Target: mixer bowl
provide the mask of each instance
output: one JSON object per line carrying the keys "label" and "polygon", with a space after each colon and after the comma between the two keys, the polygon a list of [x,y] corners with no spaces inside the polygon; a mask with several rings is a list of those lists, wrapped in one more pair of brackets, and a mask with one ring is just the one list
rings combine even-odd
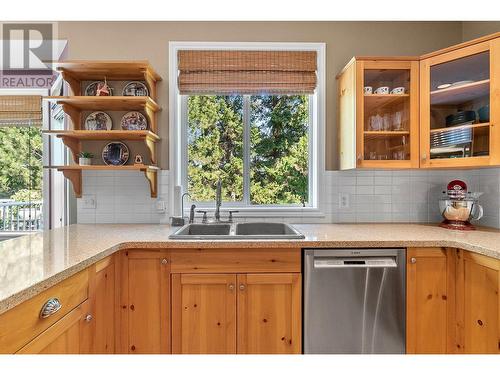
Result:
{"label": "mixer bowl", "polygon": [[464,229],[465,226],[470,226],[469,221],[472,220],[479,220],[483,215],[483,209],[481,205],[479,205],[475,199],[470,199],[456,200],[447,198],[439,199],[439,206],[441,214],[446,219],[444,227],[451,227],[455,229]]}

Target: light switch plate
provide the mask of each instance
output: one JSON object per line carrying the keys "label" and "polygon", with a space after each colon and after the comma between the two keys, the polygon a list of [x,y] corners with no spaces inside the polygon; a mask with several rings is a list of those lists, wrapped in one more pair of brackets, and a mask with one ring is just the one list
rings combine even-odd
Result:
{"label": "light switch plate", "polygon": [[95,195],[83,195],[82,198],[82,208],[85,209],[96,209],[96,202]]}

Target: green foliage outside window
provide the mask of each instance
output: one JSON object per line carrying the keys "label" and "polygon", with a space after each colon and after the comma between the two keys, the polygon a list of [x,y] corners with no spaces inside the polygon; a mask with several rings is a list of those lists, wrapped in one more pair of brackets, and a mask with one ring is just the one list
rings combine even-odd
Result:
{"label": "green foliage outside window", "polygon": [[[249,146],[250,164],[249,179],[250,203],[259,205],[304,204],[308,201],[308,165],[309,97],[305,95],[261,95],[247,97],[249,102],[249,123],[250,141]],[[244,201],[244,192],[243,159],[244,153],[244,96],[189,96],[188,101],[188,189],[193,201],[213,201],[215,197],[215,185],[218,179],[222,179],[223,189],[223,197],[225,201]]]}
{"label": "green foliage outside window", "polygon": [[0,199],[7,198],[26,201],[29,197],[33,200],[41,199],[42,179],[42,137],[40,128],[34,127],[0,127]]}

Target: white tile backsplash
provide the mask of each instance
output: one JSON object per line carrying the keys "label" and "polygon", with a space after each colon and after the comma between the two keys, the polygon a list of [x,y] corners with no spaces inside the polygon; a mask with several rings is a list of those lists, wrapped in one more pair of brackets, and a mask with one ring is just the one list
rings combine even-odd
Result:
{"label": "white tile backsplash", "polygon": [[[244,221],[267,220],[275,221],[280,220],[298,223],[324,223],[339,222],[343,223],[378,222],[438,222],[442,220],[438,208],[438,200],[449,181],[456,178],[464,180],[468,185],[470,190],[485,192],[480,200],[485,212],[480,224],[500,228],[500,168],[471,170],[372,170],[327,171],[324,175],[324,194],[319,201],[324,217],[250,218],[240,218]],[[85,195],[92,194],[96,201],[96,209],[83,208],[80,198],[77,203],[78,215],[78,223],[169,223],[169,208],[164,212],[157,212],[156,202],[161,199],[168,203],[170,171],[159,171],[158,182],[159,193],[157,199],[150,198],[149,185],[142,173],[131,171],[83,171],[83,191]],[[339,208],[339,193],[349,194],[349,208]]]}

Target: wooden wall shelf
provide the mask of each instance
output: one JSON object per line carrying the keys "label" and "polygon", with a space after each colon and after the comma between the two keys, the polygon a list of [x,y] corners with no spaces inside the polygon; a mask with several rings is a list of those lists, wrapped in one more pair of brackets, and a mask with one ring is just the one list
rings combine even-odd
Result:
{"label": "wooden wall shelf", "polygon": [[152,163],[157,164],[156,151],[156,143],[160,140],[159,136],[152,132],[147,130],[143,131],[127,131],[121,130],[101,131],[79,130],[54,130],[52,131],[44,131],[45,134],[51,134],[61,138],[63,142],[72,152],[74,162],[78,164],[78,155],[82,150],[81,145],[82,141],[97,140],[107,140],[111,141],[116,140],[120,140],[143,141],[148,149]]}
{"label": "wooden wall shelf", "polygon": [[430,131],[431,134],[435,133],[439,133],[451,131],[455,131],[461,129],[465,129],[470,128],[474,129],[487,128],[490,126],[490,123],[477,123],[479,124],[475,124],[456,126],[446,127],[442,128],[432,129]]}
{"label": "wooden wall shelf", "polygon": [[108,80],[126,81],[127,80],[141,80],[145,81],[150,91],[150,96],[156,100],[156,82],[161,81],[161,77],[157,74],[151,66],[148,61],[141,60],[137,61],[89,61],[76,60],[72,61],[58,62],[53,63],[57,71],[60,71],[65,81],[69,84],[72,95],[81,95],[81,82],[89,80],[104,80],[104,76]]}
{"label": "wooden wall shelf", "polygon": [[62,109],[70,118],[73,125],[73,129],[77,130],[81,129],[82,123],[82,111],[96,111],[100,110],[105,111],[143,111],[147,118],[150,129],[157,134],[157,127],[155,113],[161,109],[152,98],[143,96],[104,96],[100,97],[90,96],[48,96],[43,99],[60,105]]}
{"label": "wooden wall shelf", "polygon": [[365,100],[364,107],[366,113],[373,113],[378,110],[380,110],[391,105],[399,103],[408,98],[409,98],[409,94],[368,94],[364,96]]}
{"label": "wooden wall shelf", "polygon": [[151,198],[157,198],[157,173],[159,168],[155,166],[145,165],[129,165],[119,166],[97,165],[84,166],[76,165],[69,166],[52,166],[46,168],[52,168],[62,172],[66,178],[70,180],[72,183],[76,198],[82,198],[82,170],[124,170],[144,172],[145,177],[148,181],[150,186]]}
{"label": "wooden wall shelf", "polygon": [[430,105],[456,105],[488,95],[490,91],[490,80],[488,79],[457,86],[429,92],[431,98]]}
{"label": "wooden wall shelf", "polygon": [[[114,140],[118,141],[127,140],[144,142],[149,152],[152,164],[157,164],[156,143],[161,139],[157,134],[157,126],[156,115],[161,109],[156,102],[157,92],[156,83],[162,79],[153,69],[148,61],[102,61],[76,60],[52,63],[56,70],[60,72],[69,89],[70,96],[48,96],[43,99],[61,106],[65,114],[69,117],[73,125],[71,130],[52,130],[44,131],[45,134],[54,135],[62,139],[63,143],[71,150],[74,162],[78,162],[78,154],[82,149],[82,141],[107,140]],[[82,130],[82,111],[142,111],[147,119],[149,127],[147,131],[127,131],[121,130],[99,131]],[[159,168],[154,165],[141,165],[112,166],[100,165],[83,166],[77,165],[48,167],[62,172],[72,183],[77,198],[82,197],[82,170],[133,170],[143,172],[150,185],[151,197],[157,198],[157,172]],[[83,86],[84,81],[143,81],[148,85],[149,96],[82,96]]]}

